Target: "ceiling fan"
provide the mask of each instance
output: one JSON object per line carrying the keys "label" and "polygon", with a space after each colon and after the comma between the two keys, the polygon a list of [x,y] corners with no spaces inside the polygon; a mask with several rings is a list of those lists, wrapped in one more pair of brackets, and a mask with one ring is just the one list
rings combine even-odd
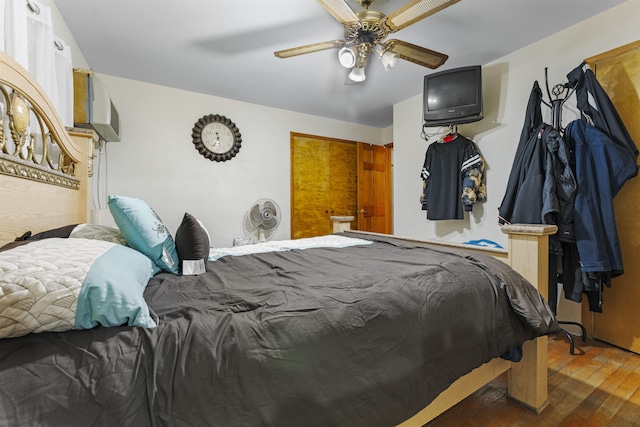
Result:
{"label": "ceiling fan", "polygon": [[396,32],[456,3],[461,0],[413,0],[388,15],[369,8],[374,0],[359,0],[360,5],[365,9],[355,13],[345,0],[317,0],[344,27],[344,40],[334,40],[306,45],[274,52],[277,58],[287,58],[330,49],[339,48],[338,58],[341,64],[347,68],[352,68],[348,78],[355,82],[365,81],[364,69],[371,54],[376,51],[379,55],[385,70],[394,66],[398,58],[433,69],[440,67],[448,59],[448,55],[399,40],[385,40],[388,35]]}

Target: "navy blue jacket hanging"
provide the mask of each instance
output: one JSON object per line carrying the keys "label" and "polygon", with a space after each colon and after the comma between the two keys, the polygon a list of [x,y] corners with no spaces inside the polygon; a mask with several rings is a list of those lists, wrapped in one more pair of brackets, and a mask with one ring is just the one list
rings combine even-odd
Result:
{"label": "navy blue jacket hanging", "polygon": [[627,180],[636,176],[638,172],[637,160],[638,150],[608,95],[597,80],[592,70],[584,62],[568,74],[568,85],[576,88],[577,106],[583,118],[572,122],[567,128],[566,136],[572,152],[579,186],[576,198],[575,215],[576,249],[571,256],[565,256],[564,263],[565,278],[564,283],[565,297],[579,302],[581,293],[587,294],[591,311],[602,312],[602,292],[604,284],[610,285],[610,279],[624,272],[612,201]]}
{"label": "navy blue jacket hanging", "polygon": [[583,119],[579,119],[571,122],[567,127],[565,136],[570,150],[575,158],[575,170],[578,186],[575,202],[574,229],[582,272],[598,272],[607,273],[614,277],[623,273],[622,256],[615,221],[613,199],[626,181],[637,175],[635,160],[630,151],[612,141],[609,136]]}
{"label": "navy blue jacket hanging", "polygon": [[627,130],[623,122],[609,97],[596,78],[592,70],[584,63],[574,69],[567,75],[568,81],[568,86],[576,89],[577,106],[581,113],[589,119],[591,124],[609,136],[613,142],[630,151],[635,163],[637,159],[639,151]]}

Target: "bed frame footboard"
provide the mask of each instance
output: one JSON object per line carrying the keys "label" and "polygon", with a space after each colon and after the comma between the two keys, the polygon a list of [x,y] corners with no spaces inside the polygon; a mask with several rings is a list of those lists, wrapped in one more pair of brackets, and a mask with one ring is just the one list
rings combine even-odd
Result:
{"label": "bed frame footboard", "polygon": [[[544,336],[524,343],[522,360],[515,364],[502,359],[494,359],[459,379],[437,397],[433,402],[411,418],[398,425],[398,427],[420,427],[432,420],[500,375],[508,371],[508,398],[535,413],[539,413],[548,405],[547,384],[548,371],[547,360],[548,337]],[[471,245],[433,241],[421,242],[466,249],[484,253],[501,260],[509,265],[536,287],[543,297],[548,298],[548,236],[557,233],[557,226],[516,224],[502,226],[501,231],[508,235],[508,249],[483,248]],[[411,241],[419,241],[411,238],[402,238]]]}

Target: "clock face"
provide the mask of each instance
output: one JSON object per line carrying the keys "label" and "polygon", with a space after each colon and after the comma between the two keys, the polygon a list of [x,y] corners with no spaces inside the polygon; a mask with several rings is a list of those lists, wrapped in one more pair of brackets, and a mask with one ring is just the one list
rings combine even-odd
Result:
{"label": "clock face", "polygon": [[228,152],[233,147],[234,139],[234,135],[228,127],[220,123],[208,123],[202,130],[201,138],[205,147],[214,153],[221,154]]}
{"label": "clock face", "polygon": [[192,131],[193,142],[199,153],[210,160],[218,162],[223,162],[235,157],[240,149],[242,140],[240,132],[234,123],[229,119],[224,116],[210,114],[203,117],[196,122]]}

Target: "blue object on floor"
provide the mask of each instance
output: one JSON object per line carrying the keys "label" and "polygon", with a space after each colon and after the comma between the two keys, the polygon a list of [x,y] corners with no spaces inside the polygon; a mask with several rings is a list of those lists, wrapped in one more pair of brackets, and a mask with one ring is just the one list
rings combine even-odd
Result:
{"label": "blue object on floor", "polygon": [[468,244],[486,247],[497,248],[498,248],[502,249],[503,247],[499,244],[493,241],[486,239],[480,239],[478,240],[472,240],[464,242],[464,244]]}

